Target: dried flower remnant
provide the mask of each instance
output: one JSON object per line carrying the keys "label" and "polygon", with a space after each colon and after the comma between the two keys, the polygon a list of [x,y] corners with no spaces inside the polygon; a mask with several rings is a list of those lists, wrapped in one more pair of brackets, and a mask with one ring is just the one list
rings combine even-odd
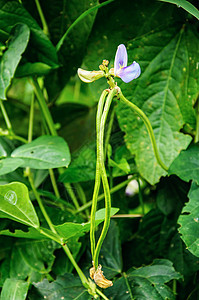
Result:
{"label": "dried flower remnant", "polygon": [[98,267],[96,271],[95,268],[95,267],[90,268],[90,276],[92,280],[93,278],[95,282],[99,287],[104,288],[104,289],[109,287],[113,285],[112,281],[109,280],[105,278],[104,274],[103,276],[102,265],[101,267],[100,263]]}

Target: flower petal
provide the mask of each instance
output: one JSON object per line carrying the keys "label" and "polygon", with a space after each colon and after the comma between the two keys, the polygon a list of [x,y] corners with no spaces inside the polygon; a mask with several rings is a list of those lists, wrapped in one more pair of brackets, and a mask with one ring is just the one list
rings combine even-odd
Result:
{"label": "flower petal", "polygon": [[117,75],[119,77],[126,83],[127,83],[140,76],[141,72],[141,70],[140,65],[136,62],[134,61],[130,66],[126,67],[125,67],[121,69],[120,70]]}
{"label": "flower petal", "polygon": [[84,70],[80,68],[78,68],[78,75],[81,80],[86,83],[89,83],[99,79],[100,78],[104,76],[104,72],[100,70],[101,71],[90,71]]}
{"label": "flower petal", "polygon": [[117,49],[117,51],[115,56],[114,67],[114,68],[115,77],[120,70],[122,68],[127,66],[127,61],[128,59],[127,52],[126,48],[124,44],[120,44]]}

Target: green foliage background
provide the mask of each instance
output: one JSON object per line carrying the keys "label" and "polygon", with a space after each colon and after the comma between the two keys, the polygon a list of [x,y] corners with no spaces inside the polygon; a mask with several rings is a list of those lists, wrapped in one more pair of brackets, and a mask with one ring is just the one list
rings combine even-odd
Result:
{"label": "green foliage background", "polygon": [[[168,168],[168,173],[158,165],[145,125],[138,115],[115,98],[112,107],[113,121],[107,154],[106,167],[112,195],[112,207],[111,215],[115,215],[100,253],[100,260],[105,276],[113,281],[113,286],[103,292],[99,299],[145,299],[149,300],[170,299],[197,299],[199,295],[198,285],[199,257],[199,103],[199,33],[198,12],[195,1],[173,1],[123,0],[108,1],[86,0],[77,1],[27,0],[0,0],[0,181],[0,276],[1,300],[78,299],[94,299],[78,277],[73,265],[61,248],[57,234],[51,232],[36,200],[34,189],[27,175],[30,169],[33,183],[45,206],[46,210],[63,242],[67,244],[74,258],[87,278],[91,262],[89,235],[90,226],[89,219],[96,167],[95,120],[97,102],[102,91],[109,86],[104,78],[90,84],[82,83],[77,76],[78,67],[88,70],[98,70],[104,58],[109,60],[109,68],[113,67],[117,45],[126,44],[129,65],[135,60],[141,67],[141,77],[127,84],[117,78],[117,82],[125,97],[144,111],[152,125],[161,159]],[[96,218],[97,236],[100,232],[105,213],[103,199],[100,194]],[[125,190],[130,181],[129,174],[140,185],[130,196]],[[47,109],[38,100],[44,97]],[[63,44],[58,43],[67,31]],[[112,120],[109,115],[106,131]],[[83,13],[85,17],[73,24]],[[39,13],[39,2],[43,13]]]}

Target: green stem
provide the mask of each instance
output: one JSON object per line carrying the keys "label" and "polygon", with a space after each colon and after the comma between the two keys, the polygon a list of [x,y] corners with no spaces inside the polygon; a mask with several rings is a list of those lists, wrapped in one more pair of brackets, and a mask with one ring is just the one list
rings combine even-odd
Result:
{"label": "green stem", "polygon": [[96,289],[96,291],[103,299],[108,300],[110,300],[98,289]]}
{"label": "green stem", "polygon": [[28,142],[31,142],[32,140],[33,132],[33,128],[34,112],[34,95],[33,95],[31,100],[30,111],[29,121],[28,136]]}
{"label": "green stem", "polygon": [[95,182],[93,196],[92,200],[91,217],[90,237],[91,246],[91,250],[92,258],[94,257],[95,249],[95,215],[97,207],[97,202],[100,186],[100,175],[99,156],[99,146],[98,148],[99,142],[99,138],[100,126],[103,108],[104,107],[105,99],[108,93],[106,90],[104,90],[101,95],[98,104],[98,106],[96,118],[96,132],[97,138],[96,136],[97,144],[97,156],[96,167]]}
{"label": "green stem", "polygon": [[18,140],[25,144],[29,142],[28,141],[22,137],[14,134],[13,132],[12,134],[7,136],[9,139],[14,140],[12,139]]}
{"label": "green stem", "polygon": [[69,183],[65,183],[64,185],[68,193],[72,200],[74,205],[77,210],[79,209],[79,204],[77,200],[76,196],[73,190],[71,185]]}
{"label": "green stem", "polygon": [[[81,200],[82,204],[86,204],[87,203],[86,198],[86,196],[82,187],[79,183],[74,183],[74,188],[75,186],[79,199]],[[89,213],[88,209],[85,210],[87,219],[89,217]]]}
{"label": "green stem", "polygon": [[[110,194],[112,194],[116,192],[126,186],[133,178],[132,176],[130,179],[126,180],[112,188],[111,190],[110,188]],[[84,205],[80,207],[77,211],[77,213],[81,212],[86,209],[92,205],[92,200],[88,202]],[[97,201],[98,202],[104,199],[105,195],[104,194],[100,194],[102,195],[98,196]]]}
{"label": "green stem", "polygon": [[142,210],[142,214],[145,215],[145,210],[144,205],[143,198],[141,190],[141,186],[140,183],[139,178],[137,180],[139,189],[138,196],[139,196],[139,200]]}
{"label": "green stem", "polygon": [[134,110],[140,117],[143,121],[148,131],[150,137],[154,152],[154,154],[159,165],[166,171],[168,171],[168,169],[166,165],[163,162],[160,157],[157,146],[153,130],[150,122],[148,118],[141,109],[140,109],[134,104],[125,98],[121,91],[118,94],[119,97],[123,103],[124,103]]}
{"label": "green stem", "polygon": [[66,31],[62,37],[57,44],[56,47],[57,52],[59,51],[64,41],[69,33],[73,28],[75,26],[84,18],[93,11],[102,7],[103,6],[104,6],[114,1],[115,0],[110,0],[106,1],[100,4],[93,7],[92,7],[81,14],[70,26]]}
{"label": "green stem", "polygon": [[196,110],[195,108],[196,112],[196,129],[194,142],[197,143],[199,140],[199,99],[197,99],[196,106]]}
{"label": "green stem", "polygon": [[77,272],[81,280],[83,285],[88,289],[89,287],[89,283],[86,277],[82,271],[79,267],[74,258],[67,245],[65,244],[61,246],[63,247],[63,249],[67,255],[69,259],[73,265]]}
{"label": "green stem", "polygon": [[37,81],[31,78],[31,83],[34,89],[34,91],[36,95],[40,106],[43,114],[47,123],[51,133],[53,136],[57,136],[57,134],[52,117],[47,105],[44,97],[40,87]]}
{"label": "green stem", "polygon": [[175,278],[173,281],[173,294],[176,295],[177,286],[177,282]]}
{"label": "green stem", "polygon": [[29,176],[28,176],[30,184],[37,201],[40,208],[44,217],[48,224],[50,229],[51,229],[52,232],[56,234],[56,229],[55,231],[54,226],[50,218],[47,213],[40,197],[39,194],[36,189],[33,181],[32,175],[33,174],[29,173]]}
{"label": "green stem", "polygon": [[6,111],[2,100],[0,100],[0,105],[3,116],[8,130],[11,131],[12,131],[12,126]]}
{"label": "green stem", "polygon": [[35,0],[35,1],[37,8],[42,24],[43,28],[43,32],[47,35],[49,35],[48,25],[47,25],[42,9],[40,5],[39,0]]}
{"label": "green stem", "polygon": [[49,169],[49,172],[51,180],[52,185],[55,195],[58,199],[60,198],[60,194],[58,189],[57,184],[56,182],[54,173],[52,169]]}
{"label": "green stem", "polygon": [[102,180],[105,197],[105,218],[104,223],[101,234],[98,240],[93,258],[95,270],[98,266],[98,259],[101,247],[103,242],[105,238],[109,227],[110,221],[111,203],[111,199],[109,185],[106,173],[106,171],[104,163],[104,130],[106,121],[108,114],[112,101],[113,98],[117,92],[117,91],[114,87],[110,92],[106,100],[106,101],[101,119],[101,121],[99,131],[99,137],[97,141],[98,157],[99,163],[100,173]]}

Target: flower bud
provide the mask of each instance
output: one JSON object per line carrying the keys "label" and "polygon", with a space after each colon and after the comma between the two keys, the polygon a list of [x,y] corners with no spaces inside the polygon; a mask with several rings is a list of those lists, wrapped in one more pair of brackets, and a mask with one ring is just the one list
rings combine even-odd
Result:
{"label": "flower bud", "polygon": [[100,78],[104,76],[104,72],[102,70],[98,71],[87,71],[80,68],[78,68],[78,75],[81,80],[86,83],[89,83],[99,79]]}

